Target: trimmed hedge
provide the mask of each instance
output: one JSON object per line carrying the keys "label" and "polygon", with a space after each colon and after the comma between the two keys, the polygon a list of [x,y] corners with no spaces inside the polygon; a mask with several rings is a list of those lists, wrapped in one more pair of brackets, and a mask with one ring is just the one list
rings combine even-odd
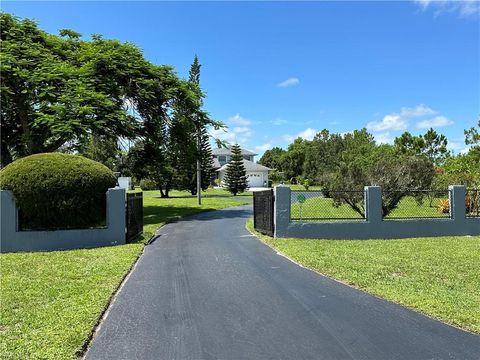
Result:
{"label": "trimmed hedge", "polygon": [[32,155],[15,161],[0,171],[0,188],[13,191],[19,211],[19,220],[21,229],[51,229],[86,228],[104,225],[106,216],[106,193],[109,188],[115,187],[116,179],[112,171],[102,164],[81,156],[59,153],[45,153]]}

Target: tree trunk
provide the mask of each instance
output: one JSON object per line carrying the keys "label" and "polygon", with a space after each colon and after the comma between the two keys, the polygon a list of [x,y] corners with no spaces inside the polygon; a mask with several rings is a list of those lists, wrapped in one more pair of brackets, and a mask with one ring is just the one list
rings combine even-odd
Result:
{"label": "tree trunk", "polygon": [[28,121],[28,112],[25,108],[25,101],[18,95],[14,97],[17,108],[18,116],[22,130],[26,146],[24,150],[25,154],[22,155],[29,155],[35,153],[35,147],[32,136],[30,127]]}
{"label": "tree trunk", "polygon": [[159,188],[160,192],[161,198],[166,198],[165,194],[164,193],[162,188],[160,186],[160,190]]}
{"label": "tree trunk", "polygon": [[1,152],[0,150],[1,155],[0,160],[1,160],[0,164],[0,168],[2,168],[4,167],[13,161],[13,159],[6,143],[7,142],[2,141],[1,144]]}

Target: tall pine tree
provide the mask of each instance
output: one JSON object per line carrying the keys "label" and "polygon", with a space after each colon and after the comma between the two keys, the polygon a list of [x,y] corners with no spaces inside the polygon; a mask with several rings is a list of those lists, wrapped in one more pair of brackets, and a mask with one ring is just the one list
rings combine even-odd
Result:
{"label": "tall pine tree", "polygon": [[[201,142],[201,136],[202,126],[199,121],[198,117],[194,113],[193,120],[195,125],[196,133],[197,152],[196,167],[196,189],[197,193],[198,205],[201,205]],[[200,84],[199,86],[200,78],[200,70],[201,66],[199,63],[197,55],[195,55],[194,60],[191,66],[189,73],[189,82],[195,85],[200,94],[201,93]],[[200,107],[203,105],[202,96],[199,97]]]}
{"label": "tall pine tree", "polygon": [[231,147],[232,156],[231,154],[231,161],[228,163],[224,179],[225,186],[229,192],[230,192],[235,196],[239,193],[244,192],[247,187],[246,174],[246,170],[243,163],[243,158],[241,152],[240,145],[236,144]]}
{"label": "tall pine tree", "polygon": [[213,169],[213,156],[211,147],[210,142],[210,137],[205,127],[203,127],[201,134],[201,145],[200,149],[202,178],[202,190],[206,190],[209,186],[211,182]]}

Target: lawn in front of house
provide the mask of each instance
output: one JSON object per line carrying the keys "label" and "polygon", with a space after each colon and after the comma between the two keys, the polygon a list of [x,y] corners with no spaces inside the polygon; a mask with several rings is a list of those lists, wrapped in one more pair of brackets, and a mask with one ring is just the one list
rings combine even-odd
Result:
{"label": "lawn in front of house", "polygon": [[251,203],[252,193],[248,192],[233,196],[228,192],[222,189],[209,189],[206,191],[202,192],[202,205],[198,205],[196,196],[184,191],[170,191],[170,198],[161,198],[158,190],[144,191],[144,230],[143,239],[147,240],[154,234],[155,230],[166,223],[174,221],[186,216],[206,211],[247,204]]}
{"label": "lawn in front of house", "polygon": [[81,351],[109,300],[144,248],[143,242],[149,239],[157,228],[168,222],[196,213],[244,204],[251,202],[250,195],[233,197],[223,190],[208,190],[201,206],[197,205],[196,198],[185,192],[171,192],[172,198],[162,199],[158,191],[148,191],[144,193],[144,236],[135,243],[117,246],[89,249],[48,252],[24,253],[0,254],[0,359],[75,359],[77,352]]}
{"label": "lawn in front of house", "polygon": [[[480,237],[459,236],[451,237],[418,238],[387,240],[336,240],[281,238],[276,239],[254,232],[261,240],[279,252],[306,267],[388,300],[401,304],[443,321],[473,332],[480,333]],[[246,225],[249,230],[253,232],[253,221],[249,220]]]}

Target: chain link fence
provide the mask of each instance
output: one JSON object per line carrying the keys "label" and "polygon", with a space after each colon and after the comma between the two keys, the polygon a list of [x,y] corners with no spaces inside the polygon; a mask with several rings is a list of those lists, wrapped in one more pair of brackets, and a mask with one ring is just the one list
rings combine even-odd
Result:
{"label": "chain link fence", "polygon": [[[345,191],[311,190],[292,190],[291,194],[290,203],[291,221],[325,221],[348,220],[365,220],[365,206],[364,202],[365,194],[363,190]],[[450,203],[451,195],[449,190],[436,189],[428,190],[395,190],[382,192],[382,210],[384,219],[422,219],[451,218],[450,209]],[[467,189],[465,203],[467,217],[480,217],[480,189]]]}
{"label": "chain link fence", "polygon": [[449,190],[397,190],[393,191],[382,191],[382,205],[383,217],[386,219],[420,219],[443,218],[450,218],[450,194]]}
{"label": "chain link fence", "polygon": [[466,194],[465,202],[466,210],[466,215],[469,219],[470,218],[480,217],[480,189],[467,189]]}
{"label": "chain link fence", "polygon": [[326,191],[328,190],[318,191],[316,190],[304,191],[295,190],[291,192],[290,204],[291,218],[292,221],[315,221],[319,220],[326,221],[353,220],[365,220],[365,206],[364,201],[365,195],[364,190],[356,191]]}

